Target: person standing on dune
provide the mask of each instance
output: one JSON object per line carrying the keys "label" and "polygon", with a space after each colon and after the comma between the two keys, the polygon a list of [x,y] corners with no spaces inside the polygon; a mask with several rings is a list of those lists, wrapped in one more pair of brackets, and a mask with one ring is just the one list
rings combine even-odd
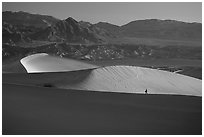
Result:
{"label": "person standing on dune", "polygon": [[145,94],[148,94],[147,89],[145,90]]}

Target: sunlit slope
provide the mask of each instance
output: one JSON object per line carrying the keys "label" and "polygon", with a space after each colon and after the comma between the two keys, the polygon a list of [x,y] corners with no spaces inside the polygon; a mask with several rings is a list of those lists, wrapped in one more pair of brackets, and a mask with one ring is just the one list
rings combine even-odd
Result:
{"label": "sunlit slope", "polygon": [[43,72],[51,72],[68,71],[78,70],[87,69],[96,68],[98,67],[90,64],[89,64],[78,61],[75,60],[62,58],[51,56],[45,53],[41,53],[37,54],[34,54],[26,57],[22,59],[21,60],[22,65],[25,67],[28,73]]}
{"label": "sunlit slope", "polygon": [[[202,96],[202,81],[198,79],[170,72],[147,68],[131,66],[113,66],[103,67],[91,69],[95,67],[88,64],[78,62],[78,61],[62,59],[47,55],[48,54],[37,54],[22,59],[21,61],[26,69],[30,74],[18,76],[14,76],[7,79],[8,83],[16,83],[43,86],[55,87],[60,88],[71,89],[90,90],[97,91],[114,92],[137,93],[145,93],[146,88],[149,94],[174,94],[187,95]],[[79,71],[79,69],[88,69],[83,71]],[[56,72],[54,73],[41,73],[43,72]],[[76,70],[73,72],[67,72],[71,70]],[[35,72],[42,72],[40,73],[33,73]],[[22,79],[18,80],[20,76]],[[18,77],[18,79],[14,78],[14,77]]]}
{"label": "sunlit slope", "polygon": [[118,92],[137,93],[143,93],[147,89],[148,93],[151,94],[171,94],[192,95],[201,96],[202,94],[202,84],[201,80],[186,76],[169,72],[152,69],[139,67],[127,66],[111,66],[109,67],[99,68],[94,70],[90,73],[86,79],[79,83],[70,84],[62,83],[58,85],[59,87],[66,88],[83,89],[87,90],[108,91]]}

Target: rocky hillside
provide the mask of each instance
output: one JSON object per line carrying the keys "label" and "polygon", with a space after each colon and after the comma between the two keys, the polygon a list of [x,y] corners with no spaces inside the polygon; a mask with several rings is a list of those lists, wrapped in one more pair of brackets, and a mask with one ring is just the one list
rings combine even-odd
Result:
{"label": "rocky hillside", "polygon": [[32,26],[36,28],[45,28],[54,24],[58,21],[60,20],[58,19],[57,19],[51,16],[35,14],[31,14],[26,12],[21,11],[17,12],[5,11],[6,12],[2,12],[2,20],[10,24],[18,26]]}
{"label": "rocky hillside", "polygon": [[122,35],[121,31],[119,26],[105,22],[100,22],[96,24],[94,24],[94,25],[105,30],[111,35],[115,37],[118,37]]}
{"label": "rocky hillside", "polygon": [[202,24],[198,23],[188,23],[172,20],[162,20],[154,19],[150,19],[148,20],[144,20],[134,21],[122,26],[121,25],[121,30],[124,35],[127,36],[131,37],[148,38],[166,39],[177,40],[201,40],[202,38]]}
{"label": "rocky hillside", "polygon": [[101,43],[106,42],[106,37],[109,37],[107,32],[101,29],[96,27],[91,24],[87,25],[85,25],[80,22],[80,23],[73,19],[72,17],[66,18],[68,19],[58,21],[55,25],[50,26],[32,35],[31,38],[37,40],[41,40],[56,41],[61,42],[66,41],[64,42],[81,43]]}
{"label": "rocky hillside", "polygon": [[[61,42],[81,43],[85,43],[89,44],[94,43],[107,43],[107,39],[108,39],[114,36],[112,36],[105,30],[94,25],[90,23],[81,21],[82,22],[77,22],[77,21],[70,17],[64,20],[59,20],[54,18],[50,16],[40,15],[27,13],[25,12],[15,12],[5,11],[7,12],[3,12],[3,22],[7,24],[10,24],[10,26],[14,26],[18,32],[22,33],[27,37],[33,40]],[[14,39],[9,35],[4,35],[3,39],[3,43],[7,42],[10,39]],[[3,30],[8,30],[7,26],[3,25]],[[20,42],[22,41],[18,40],[14,42]],[[18,36],[16,36],[16,39],[18,39]]]}
{"label": "rocky hillside", "polygon": [[200,47],[187,47],[183,48],[182,46],[175,46],[163,47],[153,46],[137,45],[131,46],[133,45],[115,45],[111,44],[105,45],[95,44],[91,45],[83,44],[79,44],[57,43],[51,43],[53,44],[49,44],[42,46],[27,48],[20,47],[16,46],[11,46],[7,44],[3,44],[2,50],[2,55],[3,61],[6,60],[18,57],[22,58],[23,57],[36,53],[46,53],[57,56],[70,58],[84,60],[90,60],[94,61],[101,60],[118,60],[128,58],[149,59],[190,59],[201,60],[202,58],[202,48]]}
{"label": "rocky hillside", "polygon": [[2,24],[2,43],[6,43],[11,45],[14,46],[15,46],[15,43],[20,42],[31,42],[31,39],[28,37],[27,36],[24,32],[21,31],[16,27],[11,24],[4,22]]}
{"label": "rocky hillside", "polygon": [[[155,20],[157,19],[134,21],[122,26],[117,26],[112,24],[101,22],[96,24],[92,24],[88,22],[81,21],[79,22],[70,17],[64,20],[59,20],[49,16],[32,14],[23,12],[3,12],[2,29],[2,47],[3,51],[2,52],[3,60],[18,56],[23,57],[30,54],[44,52],[64,57],[69,57],[78,59],[95,60],[104,60],[130,58],[174,58],[197,59],[202,59],[201,55],[202,51],[201,46],[196,46],[190,43],[190,46],[183,46],[179,43],[171,45],[172,44],[163,45],[163,43],[159,45],[156,44],[152,45],[152,38],[163,40],[164,39],[178,40],[190,41],[201,41],[202,31],[202,24],[198,23],[188,23],[170,20]],[[150,45],[139,43],[138,39],[131,45],[127,42],[133,38],[144,38],[144,42],[150,39]],[[125,44],[118,43],[114,44],[109,42],[113,39],[124,40],[123,38],[127,38]]]}
{"label": "rocky hillside", "polygon": [[[3,43],[7,43],[11,40],[15,43],[19,41],[21,42],[26,37],[32,40],[42,41],[63,42],[87,44],[100,43],[111,43],[111,41],[120,40],[127,38],[131,41],[132,38],[158,39],[170,40],[191,41],[201,41],[202,37],[202,23],[189,23],[172,20],[161,20],[155,19],[141,20],[133,21],[127,24],[120,26],[104,22],[100,22],[96,24],[92,24],[88,22],[81,21],[79,22],[70,17],[64,20],[60,20],[55,18],[51,16],[44,15],[32,14],[24,12],[13,12],[7,11],[2,13],[3,29]],[[12,28],[16,28],[11,31],[5,32],[12,29],[8,26],[12,26]],[[12,31],[12,35],[8,34]],[[4,25],[8,23],[10,25]]]}
{"label": "rocky hillside", "polygon": [[110,33],[112,34],[121,35],[124,37],[128,37],[145,38],[166,39],[171,40],[186,40],[191,41],[189,40],[197,41],[201,41],[202,37],[202,24],[200,23],[188,23],[179,21],[171,20],[170,20],[148,19],[146,20],[136,20],[122,26],[118,26],[111,24],[102,22],[95,24],[97,26],[106,30]]}

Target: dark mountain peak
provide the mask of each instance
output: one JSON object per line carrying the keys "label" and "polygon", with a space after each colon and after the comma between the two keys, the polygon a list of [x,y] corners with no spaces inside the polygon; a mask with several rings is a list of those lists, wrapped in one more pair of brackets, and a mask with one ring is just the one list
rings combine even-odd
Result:
{"label": "dark mountain peak", "polygon": [[174,23],[176,22],[180,22],[185,23],[185,22],[175,20],[167,19],[162,21]]}
{"label": "dark mountain peak", "polygon": [[96,24],[94,25],[102,26],[106,26],[104,25],[109,26],[119,27],[119,26],[106,22],[99,22]]}
{"label": "dark mountain peak", "polygon": [[27,12],[21,11],[16,11],[18,12],[14,12],[12,13],[21,14],[26,14],[24,15],[32,14]]}
{"label": "dark mountain peak", "polygon": [[100,22],[96,24],[93,25],[95,26],[102,29],[106,31],[110,36],[115,37],[121,36],[120,29],[120,27],[116,25],[108,23],[109,22]]}
{"label": "dark mountain peak", "polygon": [[75,43],[98,43],[103,42],[105,38],[102,38],[105,36],[100,33],[103,33],[92,25],[90,26],[86,26],[90,23],[86,22],[78,22],[71,17],[67,18],[68,19],[58,21],[57,23],[51,26],[50,27],[49,29],[45,29],[36,34],[31,37],[36,40],[41,39],[39,40],[57,41],[63,41]]}
{"label": "dark mountain peak", "polygon": [[121,28],[119,26],[112,24],[111,24],[107,22],[100,22],[96,24],[94,24],[94,25],[100,28],[110,31],[120,31],[117,29]]}
{"label": "dark mountain peak", "polygon": [[96,24],[109,24],[111,23],[105,22],[99,22]]}
{"label": "dark mountain peak", "polygon": [[83,21],[79,21],[79,25],[83,28],[88,28],[92,26],[94,24],[92,24],[88,22]]}
{"label": "dark mountain peak", "polygon": [[78,22],[74,19],[72,17],[68,17],[68,18],[64,20],[69,23],[73,23],[77,24]]}
{"label": "dark mountain peak", "polygon": [[59,21],[60,22],[56,23],[55,28],[59,28],[57,29],[62,31],[60,32],[64,32],[62,33],[66,32],[64,35],[70,34],[68,33],[74,34],[75,32],[80,33],[81,28],[80,28],[79,24],[76,20],[71,17],[68,17],[67,19]]}
{"label": "dark mountain peak", "polygon": [[121,27],[131,24],[144,24],[142,25],[149,24],[157,24],[157,25],[162,23],[163,21],[164,20],[156,19],[141,19],[143,20],[138,20],[132,21],[126,24],[121,26]]}

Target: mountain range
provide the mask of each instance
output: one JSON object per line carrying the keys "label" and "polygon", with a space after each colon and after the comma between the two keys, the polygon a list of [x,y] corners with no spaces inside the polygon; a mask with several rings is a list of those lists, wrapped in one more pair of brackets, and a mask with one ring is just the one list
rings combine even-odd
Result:
{"label": "mountain range", "polygon": [[154,59],[179,59],[202,60],[202,23],[189,23],[170,20],[160,20],[156,19],[140,20],[134,21],[124,25],[119,26],[105,22],[101,22],[94,24],[84,21],[77,21],[71,17],[63,20],[57,19],[51,16],[26,13],[27,12],[16,12],[6,11],[2,13],[2,61],[5,66],[14,61],[35,53],[46,53],[52,55],[68,58],[78,59],[79,60],[94,61],[105,60],[103,61],[130,59],[145,59],[149,60]]}
{"label": "mountain range", "polygon": [[57,19],[51,16],[34,14],[27,13],[22,11],[18,12],[6,11],[2,13],[3,43],[12,44],[14,45],[20,42],[44,41],[53,42],[85,43],[87,44],[100,43],[110,43],[115,40],[126,38],[137,38],[169,40],[186,41],[202,41],[202,23],[190,23],[172,20],[163,20],[155,19],[139,20],[133,21],[124,25],[120,26],[104,22],[100,22],[96,24],[92,24],[88,22],[81,21],[77,21],[71,17],[63,20]]}

